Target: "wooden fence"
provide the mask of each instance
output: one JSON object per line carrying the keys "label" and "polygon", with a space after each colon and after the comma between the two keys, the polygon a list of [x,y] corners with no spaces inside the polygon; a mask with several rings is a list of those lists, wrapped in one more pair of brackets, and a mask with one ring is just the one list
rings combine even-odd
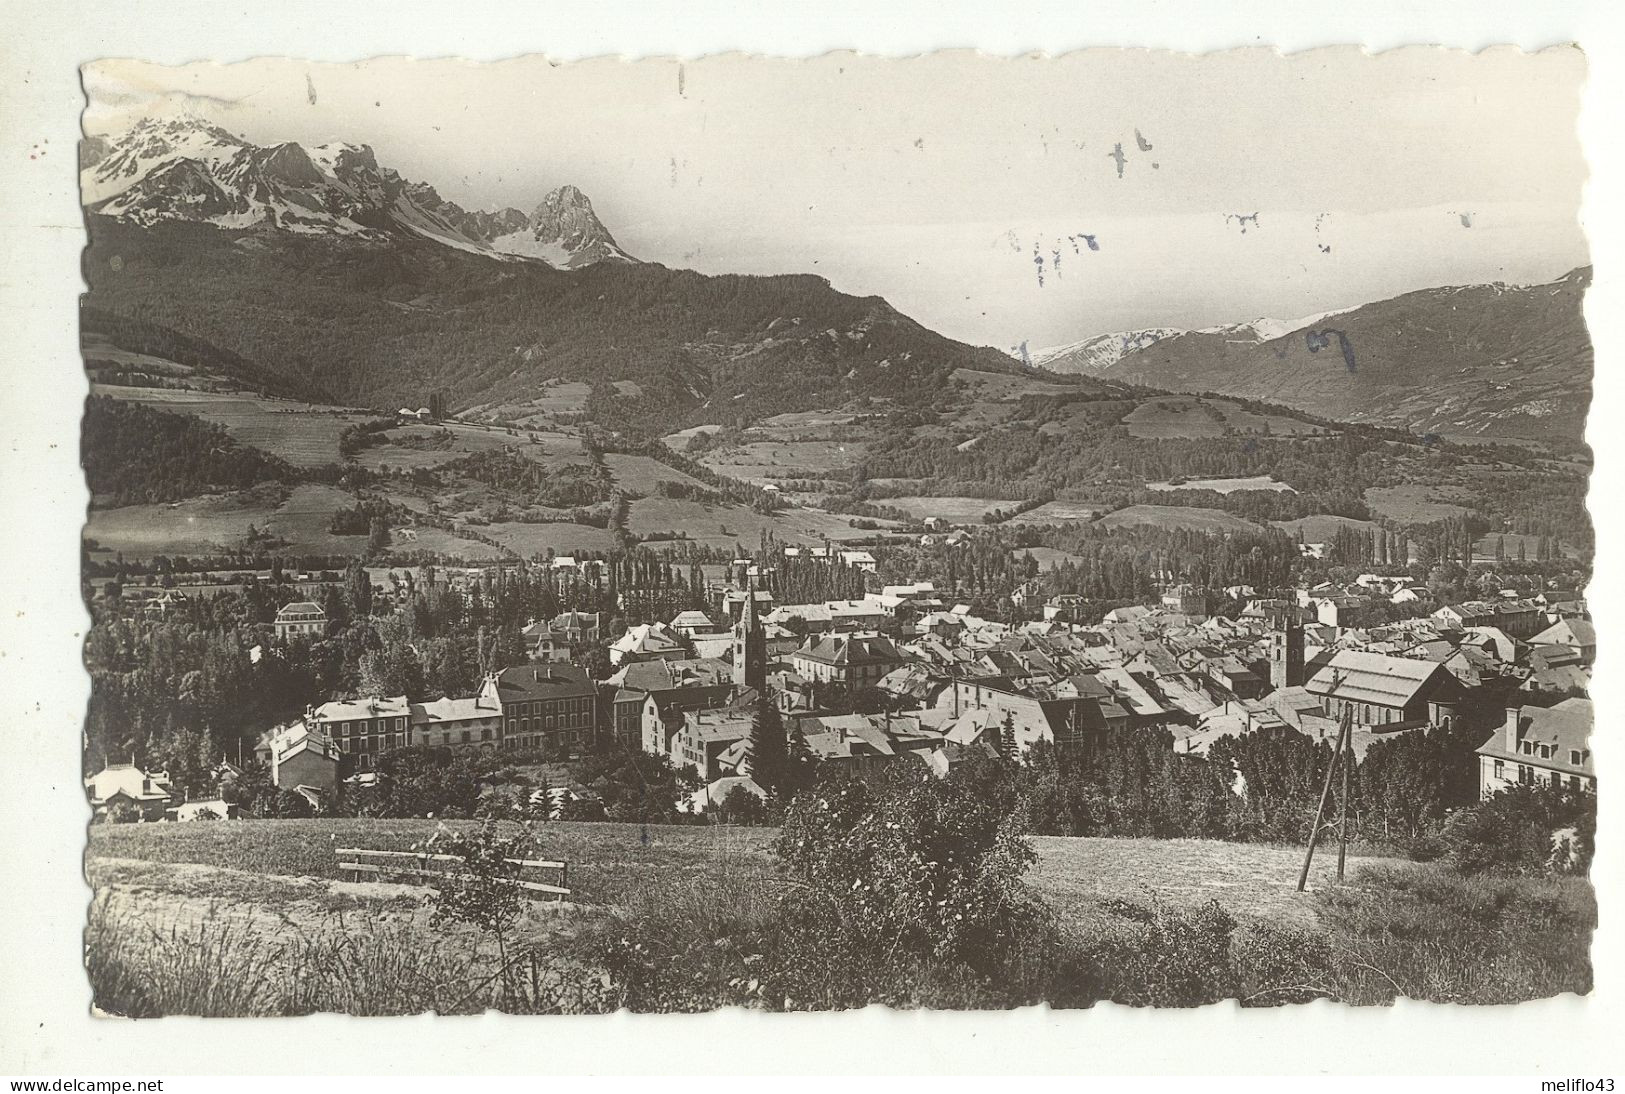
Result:
{"label": "wooden fence", "polygon": [[[458,856],[422,852],[377,850],[357,848],[335,848],[341,877],[347,880],[361,880],[369,876],[423,880],[433,889],[433,878],[452,878],[467,879],[471,875],[457,872],[454,867],[464,861]],[[518,859],[504,860],[517,867],[520,876],[498,880],[534,894],[551,895],[560,900],[572,893],[568,885],[568,863],[561,861]],[[524,876],[527,871],[552,873],[553,882]],[[384,860],[371,863],[368,859]]]}

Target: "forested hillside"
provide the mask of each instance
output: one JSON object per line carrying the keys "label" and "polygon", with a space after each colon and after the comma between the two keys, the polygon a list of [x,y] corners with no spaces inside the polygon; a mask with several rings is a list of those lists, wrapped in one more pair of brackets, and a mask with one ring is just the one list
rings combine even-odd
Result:
{"label": "forested hillside", "polygon": [[223,428],[196,419],[105,397],[88,399],[80,449],[89,487],[98,506],[106,507],[175,500],[214,490],[237,490],[270,480],[290,481],[298,476],[292,466],[260,450],[237,445]]}
{"label": "forested hillside", "polygon": [[[86,266],[92,308],[217,347],[259,371],[268,386],[293,387],[302,398],[385,408],[422,403],[432,391],[446,393],[451,409],[534,398],[543,380],[560,378],[604,386],[597,409],[622,425],[664,430],[692,422],[735,423],[785,411],[835,405],[856,396],[893,397],[925,405],[948,399],[947,379],[956,368],[1012,373],[1021,368],[999,352],[956,344],[901,315],[880,299],[847,296],[813,276],[707,276],[650,264],[604,264],[566,273],[533,263],[502,262],[425,242],[370,243],[231,231],[182,223],[141,228],[93,216]],[[632,388],[609,389],[613,381],[632,381]]]}
{"label": "forested hillside", "polygon": [[1544,286],[1488,284],[1427,289],[1360,306],[1272,340],[1234,339],[1219,333],[1191,332],[1162,339],[1124,355],[1109,375],[1164,390],[1219,393],[1271,401],[1332,419],[1396,425],[1418,433],[1527,437],[1573,444],[1582,438],[1590,399],[1593,355],[1581,308],[1592,274],[1587,266]]}

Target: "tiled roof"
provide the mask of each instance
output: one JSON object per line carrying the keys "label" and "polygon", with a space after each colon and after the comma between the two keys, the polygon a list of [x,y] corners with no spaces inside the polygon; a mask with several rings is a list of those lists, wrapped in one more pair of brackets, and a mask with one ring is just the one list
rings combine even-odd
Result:
{"label": "tiled roof", "polygon": [[1307,691],[1322,696],[1399,708],[1408,705],[1422,688],[1437,675],[1442,679],[1449,676],[1440,665],[1428,661],[1350,650],[1341,650],[1306,683]]}
{"label": "tiled roof", "polygon": [[316,719],[323,721],[340,721],[403,717],[411,714],[406,695],[373,699],[369,698],[331,701],[316,708]]}
{"label": "tiled roof", "polygon": [[502,671],[498,678],[498,693],[503,703],[589,696],[595,693],[594,685],[581,668],[571,664],[517,666]]}

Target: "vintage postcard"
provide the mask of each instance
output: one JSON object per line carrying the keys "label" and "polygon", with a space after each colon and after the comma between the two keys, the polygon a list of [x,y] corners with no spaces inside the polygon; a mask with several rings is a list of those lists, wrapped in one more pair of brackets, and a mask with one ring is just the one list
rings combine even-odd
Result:
{"label": "vintage postcard", "polygon": [[96,1012],[117,1017],[846,1009],[1345,1004],[1521,1002],[1590,991],[1595,816],[1587,442],[1594,360],[1581,310],[1592,273],[1578,213],[1586,170],[1575,129],[1586,65],[1579,49],[1347,49],[1299,53],[1102,51],[1010,59],[972,54],[656,60],[87,63],[79,181],[86,231],[83,595],[93,622],[85,637],[86,969]]}

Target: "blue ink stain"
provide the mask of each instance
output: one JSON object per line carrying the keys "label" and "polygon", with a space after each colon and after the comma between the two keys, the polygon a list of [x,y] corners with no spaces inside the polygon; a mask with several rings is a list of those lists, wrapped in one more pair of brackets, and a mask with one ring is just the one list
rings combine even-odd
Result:
{"label": "blue ink stain", "polygon": [[1472,222],[1474,214],[1470,213],[1460,213],[1458,215],[1461,225],[1465,228],[1470,228],[1473,226]]}
{"label": "blue ink stain", "polygon": [[1249,222],[1255,228],[1259,227],[1259,214],[1256,210],[1253,214],[1225,214],[1225,219],[1227,223],[1233,222],[1240,228],[1241,234],[1246,234]]}
{"label": "blue ink stain", "polygon": [[1116,163],[1117,178],[1123,178],[1126,159],[1122,143],[1119,142],[1114,145],[1113,153],[1108,154],[1108,158],[1114,159]]}
{"label": "blue ink stain", "polygon": [[1443,442],[1443,438],[1439,435],[1435,433],[1430,432],[1422,435],[1421,440],[1422,444],[1427,447],[1435,447]]}
{"label": "blue ink stain", "polygon": [[650,842],[647,824],[646,823],[641,826],[640,835],[640,842],[645,847],[649,846]]}
{"label": "blue ink stain", "polygon": [[1019,355],[1024,364],[1031,367],[1033,363],[1031,359],[1027,341],[1023,339],[1018,348]]}
{"label": "blue ink stain", "polygon": [[1089,250],[1098,252],[1100,248],[1095,236],[1086,234],[1081,236]]}
{"label": "blue ink stain", "polygon": [[1136,128],[1134,132],[1137,145],[1140,151],[1145,152],[1152,150],[1153,145],[1143,137],[1140,131]]}
{"label": "blue ink stain", "polygon": [[1044,286],[1044,260],[1037,244],[1035,243],[1033,255],[1033,262],[1036,268],[1039,288]]}
{"label": "blue ink stain", "polygon": [[1350,341],[1344,332],[1332,328],[1321,331],[1309,330],[1305,332],[1307,348],[1311,354],[1317,353],[1321,350],[1329,347],[1334,336],[1337,340],[1347,369],[1351,374],[1356,371],[1355,355]]}

